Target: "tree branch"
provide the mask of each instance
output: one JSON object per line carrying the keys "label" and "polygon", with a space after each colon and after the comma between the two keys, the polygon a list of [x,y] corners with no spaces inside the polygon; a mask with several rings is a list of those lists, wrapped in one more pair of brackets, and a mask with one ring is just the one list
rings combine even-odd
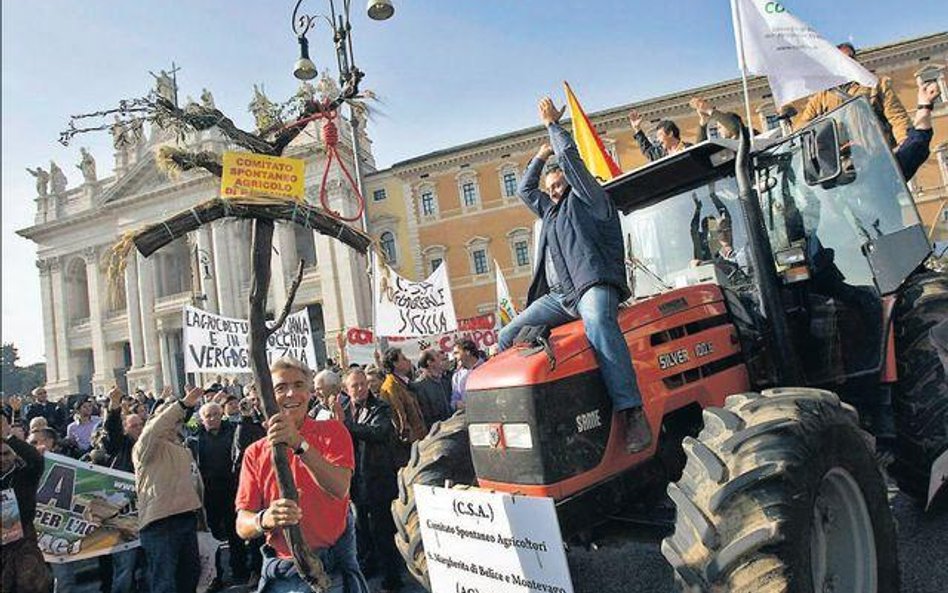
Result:
{"label": "tree branch", "polygon": [[278,331],[285,321],[293,304],[297,292],[302,280],[304,269],[304,260],[301,259],[298,266],[297,273],[288,293],[286,301],[279,317],[273,326],[267,330],[267,337]]}

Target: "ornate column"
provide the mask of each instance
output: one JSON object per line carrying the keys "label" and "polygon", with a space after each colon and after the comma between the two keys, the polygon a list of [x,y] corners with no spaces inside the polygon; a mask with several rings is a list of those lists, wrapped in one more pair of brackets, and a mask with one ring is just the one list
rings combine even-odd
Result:
{"label": "ornate column", "polygon": [[51,384],[59,382],[59,369],[58,365],[56,332],[57,328],[53,304],[53,291],[51,274],[54,263],[58,268],[58,262],[54,259],[39,259],[36,263],[40,273],[41,289],[41,296],[44,336],[47,376],[47,383]]}
{"label": "ornate column", "polygon": [[95,247],[89,247],[82,252],[86,265],[87,282],[93,355],[93,372],[92,381],[94,393],[106,392],[114,382],[109,364],[109,354],[106,346],[103,319],[103,314],[107,293],[99,259],[99,249]]}
{"label": "ornate column", "polygon": [[131,358],[131,368],[135,369],[143,366],[144,362],[141,307],[139,291],[139,281],[137,256],[127,263],[125,271],[125,284],[126,306]]}
{"label": "ornate column", "polygon": [[56,356],[58,365],[57,382],[53,385],[47,386],[50,395],[54,397],[65,395],[77,391],[77,379],[73,374],[68,337],[68,304],[66,300],[66,279],[61,258],[53,258],[49,260],[51,276],[53,317],[55,323]]}
{"label": "ornate column", "polygon": [[142,336],[144,359],[144,366],[156,366],[160,364],[158,349],[159,349],[156,320],[154,310],[155,304],[154,265],[151,260],[136,253],[138,268],[140,307],[142,326]]}
{"label": "ornate column", "polygon": [[275,245],[280,257],[271,258],[271,271],[272,275],[271,286],[271,305],[278,310],[282,307],[286,300],[289,286],[295,276],[299,260],[296,247],[296,236],[291,223],[277,222],[275,226]]}
{"label": "ornate column", "polygon": [[236,300],[238,295],[234,291],[235,283],[233,277],[234,269],[232,256],[234,248],[228,228],[220,221],[216,221],[212,224],[213,256],[215,267],[215,276],[219,311],[222,316],[229,317],[237,317],[237,305]]}

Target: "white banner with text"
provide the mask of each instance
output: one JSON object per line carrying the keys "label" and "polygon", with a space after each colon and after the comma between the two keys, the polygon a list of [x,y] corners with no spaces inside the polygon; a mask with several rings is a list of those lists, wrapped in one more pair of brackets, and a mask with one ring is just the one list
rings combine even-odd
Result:
{"label": "white banner with text", "polygon": [[[222,317],[187,305],[183,311],[183,328],[186,372],[205,372],[252,373],[248,347],[249,321]],[[317,364],[308,311],[304,309],[287,317],[282,327],[270,336],[267,341],[268,364],[281,357],[290,356],[311,367]]]}
{"label": "white banner with text", "polygon": [[376,301],[376,327],[379,335],[397,337],[423,337],[453,332],[458,328],[446,267],[443,262],[425,281],[413,282],[400,276],[377,257],[373,294]]}
{"label": "white banner with text", "polygon": [[574,593],[562,539],[552,499],[511,495],[480,490],[449,489],[416,485],[414,489],[432,593]]}

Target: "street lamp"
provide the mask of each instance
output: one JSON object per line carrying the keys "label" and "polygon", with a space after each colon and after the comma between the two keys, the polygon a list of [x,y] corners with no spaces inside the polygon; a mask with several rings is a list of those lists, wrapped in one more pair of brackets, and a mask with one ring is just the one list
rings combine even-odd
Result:
{"label": "street lamp", "polygon": [[[351,0],[342,0],[342,9],[338,14],[335,5],[338,0],[329,0],[330,16],[319,14],[309,15],[300,13],[300,8],[303,0],[297,0],[291,19],[292,29],[297,36],[300,48],[300,56],[294,67],[294,76],[300,80],[310,80],[316,77],[317,73],[316,67],[309,55],[307,35],[315,26],[319,19],[326,20],[333,32],[333,38],[336,54],[339,82],[342,91],[340,97],[336,100],[337,105],[357,95],[359,83],[364,75],[355,65],[351,35],[350,8]],[[394,15],[394,7],[391,0],[368,0],[367,13],[372,20],[385,20]]]}

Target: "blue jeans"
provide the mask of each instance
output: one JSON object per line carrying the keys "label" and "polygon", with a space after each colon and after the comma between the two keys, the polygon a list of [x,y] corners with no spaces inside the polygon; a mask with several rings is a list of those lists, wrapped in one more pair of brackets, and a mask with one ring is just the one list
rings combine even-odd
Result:
{"label": "blue jeans", "polygon": [[[358,563],[354,514],[349,506],[346,528],[333,546],[329,548],[316,550],[327,574],[331,580],[331,584],[326,593],[369,593],[369,589]],[[260,580],[258,586],[257,593],[311,593],[311,589],[299,575],[292,561],[278,558],[270,546],[262,546],[263,560]]]}
{"label": "blue jeans", "polygon": [[510,347],[523,326],[544,326],[554,327],[582,318],[587,338],[591,345],[613,404],[614,412],[641,406],[642,402],[628,347],[623,336],[617,320],[619,301],[618,289],[608,285],[595,285],[584,292],[574,309],[564,306],[557,294],[550,293],[538,299],[500,331],[498,338],[498,347],[502,351]]}
{"label": "blue jeans", "polygon": [[112,555],[112,566],[113,572],[112,576],[111,593],[131,593],[134,582],[135,571],[139,549],[134,548],[128,550],[116,553]]}
{"label": "blue jeans", "polygon": [[66,563],[51,563],[50,566],[54,581],[54,585],[53,589],[54,593],[71,593],[76,590],[76,562],[68,562]]}
{"label": "blue jeans", "polygon": [[148,580],[150,585],[150,593],[195,593],[200,575],[199,552],[197,540],[197,519],[193,511],[172,516],[151,523],[140,531],[140,540],[146,556]]}

